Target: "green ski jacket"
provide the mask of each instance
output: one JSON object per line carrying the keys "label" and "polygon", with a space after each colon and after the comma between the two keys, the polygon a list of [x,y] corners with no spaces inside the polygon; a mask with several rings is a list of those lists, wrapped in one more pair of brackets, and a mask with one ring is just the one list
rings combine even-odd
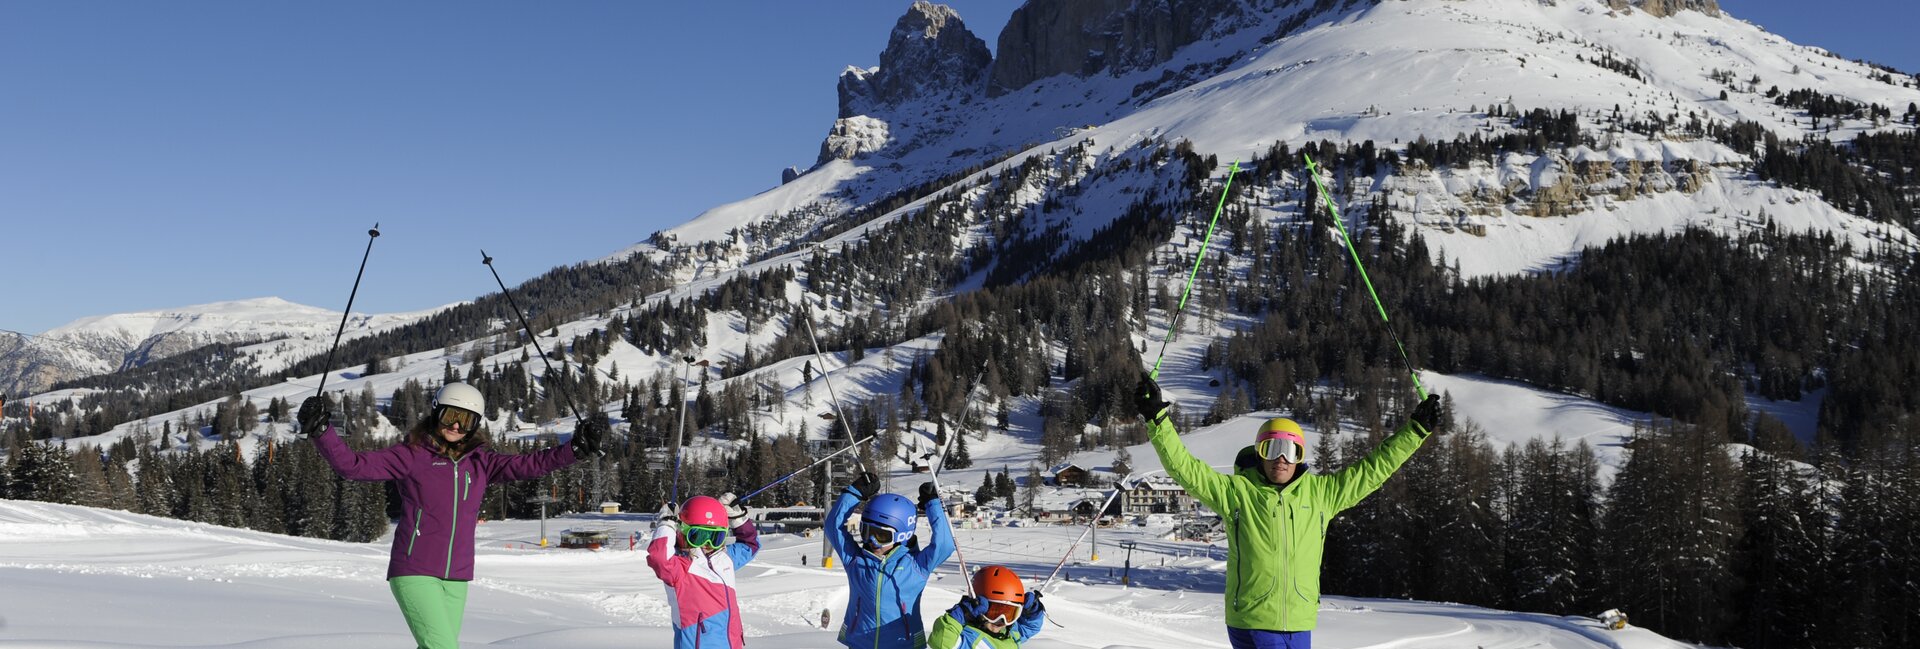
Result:
{"label": "green ski jacket", "polygon": [[1149,425],[1151,442],[1168,474],[1183,488],[1222,517],[1228,534],[1226,624],[1235,628],[1280,631],[1308,631],[1315,628],[1320,595],[1320,571],[1327,527],[1335,515],[1359,503],[1387,480],[1423,443],[1429,433],[1410,420],[1360,461],[1330,474],[1314,474],[1303,464],[1293,480],[1284,486],[1272,484],[1262,473],[1252,445],[1243,448],[1236,457],[1234,474],[1222,474],[1194,456],[1183,444],[1170,420]]}

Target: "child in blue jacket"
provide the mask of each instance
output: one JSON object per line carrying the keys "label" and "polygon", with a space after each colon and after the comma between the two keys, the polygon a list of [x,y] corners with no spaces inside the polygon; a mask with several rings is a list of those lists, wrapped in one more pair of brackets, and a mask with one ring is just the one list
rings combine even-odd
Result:
{"label": "child in blue jacket", "polygon": [[[879,478],[869,471],[857,477],[837,499],[826,515],[825,529],[834,552],[842,557],[850,588],[849,601],[838,640],[850,649],[923,649],[927,644],[919,603],[931,572],[956,550],[950,527],[936,490],[930,482],[920,486],[918,507],[904,496],[888,493],[876,494]],[[921,548],[915,535],[916,517],[925,514],[931,529],[931,545]],[[858,537],[846,530],[853,509],[864,501],[865,505]]]}

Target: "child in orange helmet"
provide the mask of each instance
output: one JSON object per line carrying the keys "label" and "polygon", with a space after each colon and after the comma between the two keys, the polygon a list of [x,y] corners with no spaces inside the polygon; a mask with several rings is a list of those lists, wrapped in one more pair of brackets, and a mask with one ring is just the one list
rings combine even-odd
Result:
{"label": "child in orange helmet", "polygon": [[1039,633],[1044,623],[1045,615],[1038,591],[1028,592],[1016,574],[1005,566],[991,565],[977,570],[972,581],[972,594],[964,597],[944,615],[936,620],[929,638],[928,649],[1015,649]]}

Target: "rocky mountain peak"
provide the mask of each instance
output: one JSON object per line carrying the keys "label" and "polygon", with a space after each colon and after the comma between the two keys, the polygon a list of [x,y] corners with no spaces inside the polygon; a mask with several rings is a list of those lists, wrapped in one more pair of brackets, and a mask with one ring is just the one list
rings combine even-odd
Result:
{"label": "rocky mountain peak", "polygon": [[983,84],[993,58],[983,40],[967,29],[960,16],[952,8],[922,0],[913,4],[897,22],[880,57],[880,66],[870,69],[849,68],[840,78],[840,118],[871,113],[875,108],[894,105],[930,94],[945,92],[976,92]]}
{"label": "rocky mountain peak", "polygon": [[995,61],[987,89],[989,97],[1013,92],[1037,80],[1061,74],[1086,76],[1100,72],[1122,72],[1149,67],[1168,60],[1178,48],[1203,39],[1225,20],[1245,12],[1239,0],[1031,0],[1012,14],[998,41],[999,59]]}
{"label": "rocky mountain peak", "polygon": [[1717,0],[1609,0],[1608,5],[1614,9],[1636,8],[1658,17],[1665,17],[1687,10],[1697,11],[1712,16],[1720,16],[1720,10]]}

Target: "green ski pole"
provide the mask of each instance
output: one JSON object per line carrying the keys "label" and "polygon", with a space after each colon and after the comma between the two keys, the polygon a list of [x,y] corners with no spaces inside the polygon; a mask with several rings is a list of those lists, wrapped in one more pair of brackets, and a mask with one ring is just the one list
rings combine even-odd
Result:
{"label": "green ski pole", "polygon": [[1353,243],[1353,238],[1344,226],[1344,222],[1337,208],[1331,198],[1331,194],[1320,177],[1320,168],[1310,156],[1303,153],[1311,178],[1319,190],[1322,200],[1330,212],[1343,238],[1365,286],[1373,300],[1382,319],[1400,354],[1421,399],[1425,399],[1427,394],[1422,385],[1406,351],[1391,323],[1383,304],[1370,281],[1368,275]]}
{"label": "green ski pole", "polygon": [[1184,307],[1190,295],[1195,277],[1208,249],[1215,226],[1223,210],[1234,175],[1237,174],[1237,161],[1230,165],[1229,173],[1223,186],[1220,198],[1203,240],[1203,244],[1196,258],[1180,300],[1153,368],[1149,375],[1156,380],[1168,345],[1178,330],[1179,321],[1184,312]]}

